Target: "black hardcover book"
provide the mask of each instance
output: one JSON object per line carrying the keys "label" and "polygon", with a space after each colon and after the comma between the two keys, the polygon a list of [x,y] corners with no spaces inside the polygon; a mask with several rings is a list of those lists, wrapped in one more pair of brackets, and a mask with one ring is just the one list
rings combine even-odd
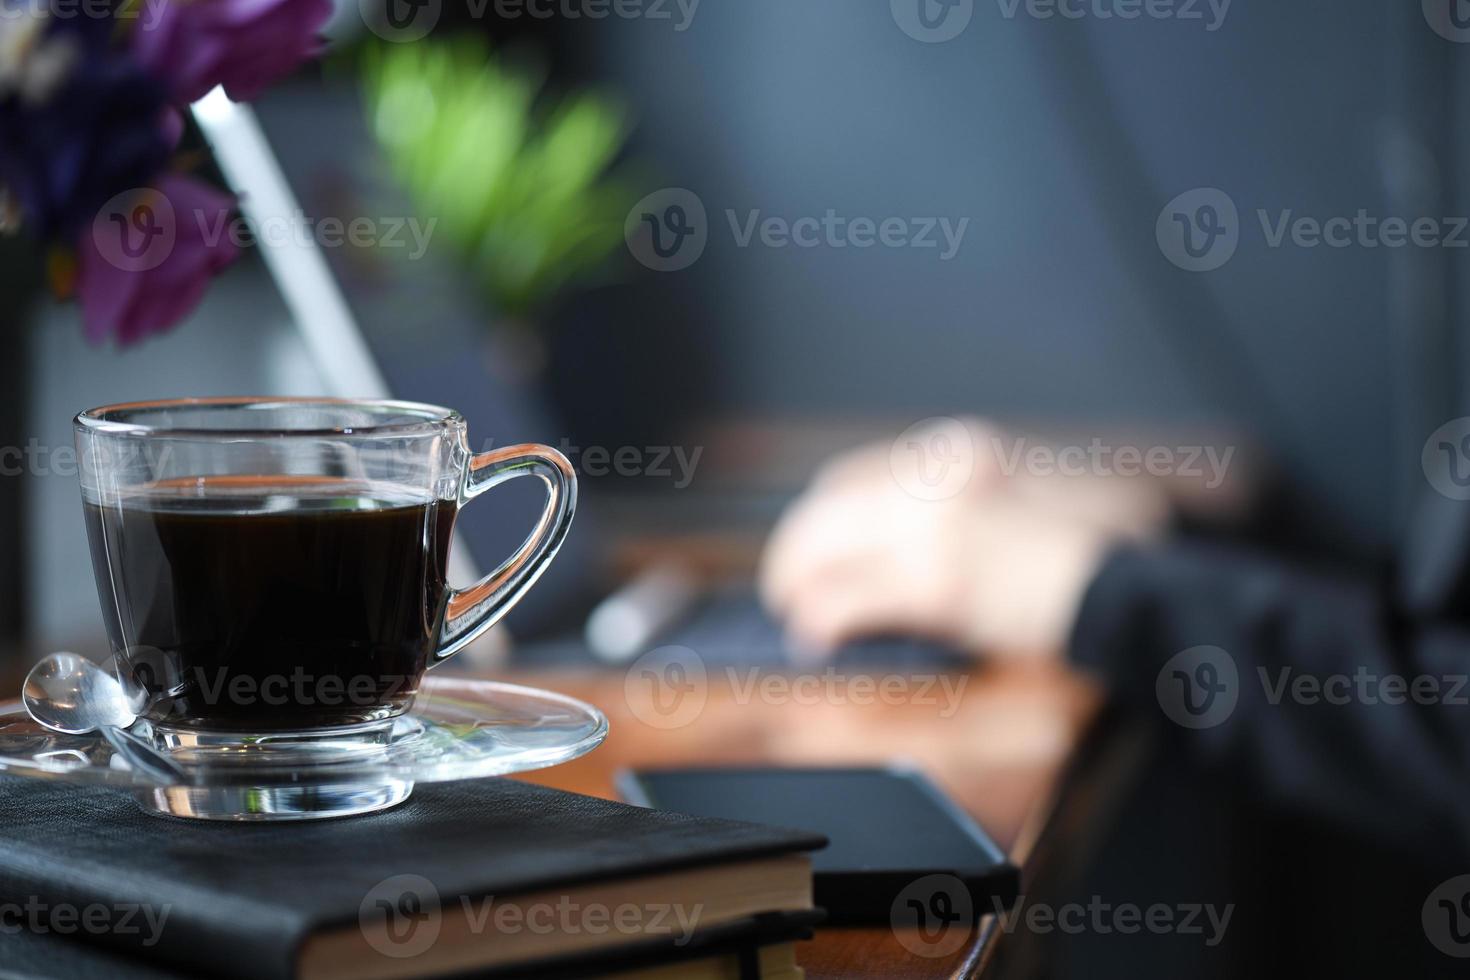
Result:
{"label": "black hardcover book", "polygon": [[[689,977],[701,975],[731,976],[732,961],[742,979],[748,974],[754,980],[762,975],[756,966],[765,950],[813,938],[813,927],[825,919],[819,911],[762,914],[701,930],[684,946],[648,939],[608,952],[576,955],[514,965],[503,969],[475,969],[458,975],[457,980],[513,980],[530,976],[540,980],[580,980],[608,976],[637,978],[640,970],[675,970]],[[18,928],[0,928],[0,980],[201,980],[197,967],[186,968],[54,933],[38,933]]]}
{"label": "black hardcover book", "polygon": [[25,928],[23,923],[17,921],[0,929],[0,978],[23,980],[183,980],[185,975],[175,969],[91,943],[79,942],[55,932],[37,933]]}
{"label": "black hardcover book", "polygon": [[694,935],[762,919],[764,913],[801,913],[811,910],[810,860],[804,852],[826,844],[819,835],[654,811],[504,779],[421,786],[407,803],[387,812],[346,819],[284,824],[237,824],[184,821],[150,816],[117,791],[8,777],[0,780],[0,922],[4,929],[112,945],[138,961],[201,975],[254,978],[411,976],[513,969],[516,964],[605,956],[664,942],[672,951],[690,944]]}

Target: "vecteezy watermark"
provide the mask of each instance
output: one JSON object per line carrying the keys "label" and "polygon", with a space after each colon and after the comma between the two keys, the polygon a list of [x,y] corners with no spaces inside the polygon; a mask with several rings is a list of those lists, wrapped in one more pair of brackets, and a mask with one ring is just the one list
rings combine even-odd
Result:
{"label": "vecteezy watermark", "polygon": [[353,707],[368,708],[397,700],[405,700],[414,693],[413,678],[402,674],[314,674],[297,665],[290,673],[255,675],[219,668],[212,671],[201,668],[190,668],[174,673],[156,664],[131,659],[125,666],[137,684],[148,690],[166,690],[174,693],[174,707],[181,712],[197,710],[201,706],[323,707],[328,708]]}
{"label": "vecteezy watermark", "polygon": [[1071,902],[1055,905],[1044,903],[1029,903],[1024,892],[1008,910],[999,900],[993,900],[993,910],[997,915],[1003,932],[1011,935],[1019,926],[1034,934],[1059,933],[1073,935],[1088,933],[1102,935],[1147,933],[1157,935],[1173,934],[1199,937],[1205,947],[1214,948],[1222,942],[1235,908],[1233,902],[1220,906],[1211,903],[1152,903],[1145,906],[1130,902],[1112,903],[1095,894],[1085,902]]}
{"label": "vecteezy watermark", "polygon": [[1235,709],[1240,693],[1239,671],[1233,657],[1220,647],[1206,645],[1189,648],[1171,657],[1157,673],[1155,689],[1157,699],[1165,715],[1171,720],[1185,728],[1200,729],[1215,727],[1228,719]]}
{"label": "vecteezy watermark", "polygon": [[[914,705],[934,708],[940,718],[952,718],[959,710],[969,678],[964,674],[922,673],[876,674],[846,671],[830,666],[820,671],[799,673],[729,666],[722,671],[723,685],[736,705],[762,704],[811,706],[826,705]],[[710,674],[701,655],[684,646],[665,646],[646,653],[631,664],[625,676],[624,697],[631,713],[650,727],[668,730],[684,727],[696,721],[707,705]]]}
{"label": "vecteezy watermark", "polygon": [[[1036,20],[1174,20],[1184,23],[1200,23],[1206,32],[1214,32],[1222,27],[1233,0],[995,0],[1000,14],[1005,20],[1014,20],[1021,16]],[[975,0],[890,0],[890,10],[896,24],[911,38],[926,43],[940,43],[954,39],[966,30],[974,15]]]}
{"label": "vecteezy watermark", "polygon": [[[759,209],[730,209],[723,212],[733,245],[741,250],[757,246],[770,249],[868,249],[872,248],[936,250],[939,261],[949,261],[958,254],[969,225],[969,217],[875,217],[842,215],[835,209],[826,209],[821,215],[792,216],[766,215]],[[662,189],[644,197],[630,211],[625,221],[625,240],[631,254],[644,266],[663,273],[687,269],[703,255],[712,233],[705,204],[693,191],[677,187]]]}
{"label": "vecteezy watermark", "polygon": [[727,208],[725,214],[736,248],[746,249],[755,244],[772,249],[800,248],[863,249],[875,247],[894,249],[937,249],[939,261],[949,261],[959,253],[970,221],[969,217],[890,217],[880,218],[843,216],[834,209],[827,209],[822,216],[801,216],[793,219],[781,216],[762,216],[760,209],[749,209],[742,213]]}
{"label": "vecteezy watermark", "polygon": [[1200,22],[1206,32],[1215,32],[1223,25],[1233,0],[996,0],[1004,18],[1011,21],[1021,12],[1034,19],[1041,20],[1061,19],[1073,21],[1087,19],[1104,21],[1111,20],[1175,20],[1185,23]]}
{"label": "vecteezy watermark", "polygon": [[42,443],[39,439],[32,437],[23,445],[0,446],[0,477],[16,477],[26,475],[38,477],[57,476],[71,478],[78,476],[80,466],[75,446],[67,445],[53,447]]}
{"label": "vecteezy watermark", "polygon": [[79,19],[121,21],[138,21],[135,29],[152,30],[159,24],[164,9],[170,4],[189,0],[138,0],[134,3],[120,5],[114,0],[18,0],[18,2],[0,4],[0,26],[11,20],[35,17],[46,17],[61,21]]}
{"label": "vecteezy watermark", "polygon": [[890,8],[894,21],[904,33],[916,40],[927,43],[940,43],[951,40],[963,33],[971,21],[974,11],[974,0],[890,0]]}
{"label": "vecteezy watermark", "polygon": [[358,0],[358,9],[361,19],[369,31],[386,41],[395,42],[411,42],[419,40],[428,35],[438,24],[443,12],[443,0]]}
{"label": "vecteezy watermark", "polygon": [[1012,934],[1019,928],[1036,935],[1063,934],[1131,935],[1141,933],[1198,936],[1205,947],[1214,948],[1223,941],[1235,908],[1233,904],[1219,906],[1209,903],[1152,903],[1112,902],[1097,894],[1084,901],[1059,904],[1030,902],[1023,892],[1011,906],[993,897],[990,909],[977,908],[965,884],[953,875],[935,874],[916,879],[901,891],[890,906],[890,925],[901,946],[920,957],[937,958],[952,955],[971,937],[978,914],[994,913],[1003,933]]}
{"label": "vecteezy watermark", "polygon": [[[676,33],[682,33],[691,27],[701,0],[448,0],[471,19],[482,20],[488,17],[503,21],[564,19],[569,21],[640,20],[669,24]],[[438,25],[444,12],[445,0],[358,0],[358,8],[362,21],[372,33],[389,42],[411,42],[423,38]]]}
{"label": "vecteezy watermark", "polygon": [[687,268],[700,258],[708,244],[710,232],[706,210],[701,199],[693,192],[684,188],[671,187],[656,191],[644,197],[633,206],[625,221],[625,241],[630,252],[638,262],[655,271],[672,272]]}
{"label": "vecteezy watermark", "polygon": [[1164,206],[1156,220],[1156,240],[1164,256],[1179,268],[1195,272],[1210,271],[1224,265],[1233,255],[1239,243],[1240,233],[1238,213],[1235,204],[1228,194],[1217,188],[1203,187],[1187,191],[1175,197]]}
{"label": "vecteezy watermark", "polygon": [[[704,904],[658,903],[612,903],[574,900],[571,896],[499,899],[492,895],[474,898],[462,895],[456,904],[463,923],[472,935],[529,933],[536,935],[616,935],[646,937],[671,937],[676,948],[689,944],[704,912]],[[384,879],[369,890],[359,905],[359,926],[367,944],[383,955],[398,959],[417,957],[428,951],[439,938],[445,911],[438,888],[423,875],[403,874]]]}
{"label": "vecteezy watermark", "polygon": [[498,903],[494,895],[475,900],[461,899],[471,932],[478,935],[491,925],[500,934],[526,932],[538,935],[603,935],[611,933],[629,936],[672,936],[675,947],[682,947],[690,943],[704,908],[703,902],[688,906],[678,903],[629,903],[577,902],[565,894],[553,900],[525,902],[512,899]]}
{"label": "vecteezy watermark", "polygon": [[993,471],[1008,479],[1023,474],[1035,477],[1175,477],[1199,481],[1204,489],[1215,490],[1225,483],[1237,447],[1200,444],[1146,444],[1115,441],[1098,436],[1064,445],[1031,440],[1027,437],[993,433],[977,442],[977,431],[957,418],[942,416],[924,419],[906,428],[890,445],[889,464],[893,479],[904,491],[917,498],[932,501],[952,498],[968,485],[988,448],[993,458]]}
{"label": "vecteezy watermark", "polygon": [[1277,249],[1287,244],[1300,248],[1310,249],[1324,246],[1337,249],[1353,247],[1369,248],[1463,248],[1470,247],[1470,237],[1466,233],[1470,218],[1449,216],[1441,217],[1422,216],[1411,219],[1398,216],[1378,216],[1360,207],[1353,216],[1333,216],[1322,219],[1311,216],[1296,216],[1290,208],[1272,213],[1260,208],[1256,212],[1265,241],[1270,248]]}
{"label": "vecteezy watermark", "polygon": [[92,441],[83,454],[72,444],[52,446],[33,436],[22,445],[0,446],[0,478],[11,478],[20,476],[74,478],[81,477],[84,485],[95,485],[97,475],[115,469],[130,467],[143,467],[148,472],[158,473],[167,471],[175,450],[172,446],[151,441]]}
{"label": "vecteezy watermark", "polygon": [[[0,478],[25,476],[75,478],[80,474],[89,481],[96,473],[131,465],[142,465],[151,473],[168,473],[175,448],[167,443],[144,441],[133,444],[120,444],[116,441],[93,441],[84,457],[72,444],[52,445],[32,436],[23,444],[0,446]],[[582,445],[563,435],[556,446],[571,461],[579,476],[595,478],[610,476],[637,477],[666,481],[675,489],[687,489],[694,480],[704,452],[704,445]],[[387,447],[378,456],[386,482],[399,475],[412,483],[421,467],[421,455],[417,447],[407,442],[400,446]],[[478,452],[487,452],[499,445],[494,439],[485,439]]]}
{"label": "vecteezy watermark", "polygon": [[1436,949],[1448,956],[1458,958],[1470,958],[1470,874],[1463,874],[1444,881],[1433,890],[1426,899],[1421,910],[1421,922],[1426,936]]}
{"label": "vecteezy watermark", "polygon": [[30,896],[23,900],[0,900],[0,935],[13,935],[23,932],[36,934],[141,936],[141,946],[152,947],[160,941],[167,920],[172,910],[172,904],[153,905],[145,903],[92,903],[81,905],[66,903],[49,903],[36,896]]}
{"label": "vecteezy watermark", "polygon": [[1449,421],[1437,428],[1426,440],[1421,453],[1421,465],[1426,478],[1432,488],[1439,493],[1453,500],[1470,500],[1470,417],[1460,417]]}
{"label": "vecteezy watermark", "polygon": [[1029,444],[1025,437],[1011,439],[1009,449],[1005,446],[1006,438],[992,435],[991,443],[1003,475],[1010,477],[1023,470],[1030,475],[1044,477],[1056,475],[1067,477],[1095,476],[1128,478],[1143,475],[1162,477],[1174,476],[1202,480],[1206,489],[1216,489],[1223,484],[1235,452],[1235,446],[1219,448],[1212,445],[1144,446],[1110,443],[1096,436],[1086,444],[1055,446],[1042,443]]}
{"label": "vecteezy watermark", "polygon": [[708,698],[708,675],[703,659],[694,651],[684,646],[668,645],[645,653],[631,664],[625,675],[624,684],[625,701],[633,715],[650,727],[667,730],[677,729],[692,723],[702,714]]}
{"label": "vecteezy watermark", "polygon": [[[1437,705],[1470,707],[1470,674],[1420,674],[1382,673],[1360,664],[1352,672],[1314,673],[1288,665],[1272,668],[1257,666],[1254,673],[1265,704],[1274,708],[1287,703],[1307,707]],[[1223,723],[1233,714],[1244,688],[1235,659],[1226,650],[1215,646],[1196,646],[1174,655],[1160,670],[1156,678],[1156,697],[1167,718],[1188,729],[1206,729]]]}
{"label": "vecteezy watermark", "polygon": [[92,226],[92,239],[101,258],[124,272],[144,272],[158,267],[172,255],[182,234],[210,248],[227,241],[242,249],[256,243],[274,247],[312,244],[326,249],[343,247],[406,250],[408,258],[416,261],[425,254],[439,219],[422,220],[413,216],[310,217],[300,209],[288,214],[250,216],[233,215],[226,210],[210,211],[194,209],[179,213],[166,194],[153,188],[133,188],[111,197],[96,214]]}
{"label": "vecteezy watermark", "polygon": [[163,21],[168,7],[194,3],[198,0],[133,0],[127,3],[120,3],[116,0],[8,0],[0,5],[0,27],[10,20],[26,17],[45,17],[62,21],[82,19],[125,23],[130,31],[155,31]]}
{"label": "vecteezy watermark", "polygon": [[646,477],[671,480],[674,489],[685,489],[691,484],[704,450],[703,446],[688,447],[663,445],[653,446],[580,446],[563,437],[557,448],[570,460],[580,476],[601,477],[615,474],[624,477]]}
{"label": "vecteezy watermark", "polygon": [[[1458,249],[1470,247],[1470,218],[1459,216],[1383,216],[1360,207],[1353,215],[1316,216],[1296,214],[1293,209],[1259,209],[1254,210],[1262,239],[1267,248],[1331,249],[1424,248]],[[1243,230],[1235,203],[1222,189],[1205,187],[1184,192],[1167,203],[1156,220],[1156,237],[1161,251],[1170,262],[1187,271],[1203,272],[1220,268],[1236,253]]]}
{"label": "vecteezy watermark", "polygon": [[373,949],[384,956],[401,959],[418,956],[430,949],[438,939],[442,927],[440,894],[432,881],[419,874],[401,874],[384,879],[372,887],[363,898],[359,907],[359,927],[364,938]]}
{"label": "vecteezy watermark", "polygon": [[958,877],[946,874],[932,874],[917,879],[906,886],[895,898],[890,907],[890,925],[900,945],[915,955],[926,958],[939,958],[951,955],[967,942],[975,926],[976,917],[972,898],[968,889]]}
{"label": "vecteezy watermark", "polygon": [[1421,7],[1425,20],[1434,32],[1447,40],[1457,43],[1470,43],[1470,6],[1462,0],[1421,0]]}
{"label": "vecteezy watermark", "polygon": [[936,708],[939,718],[950,718],[958,711],[969,679],[967,675],[927,673],[891,673],[879,675],[841,671],[835,667],[828,667],[819,672],[798,674],[770,673],[753,666],[742,671],[728,666],[724,672],[735,703],[743,705],[751,703],[814,705],[916,705]]}
{"label": "vecteezy watermark", "polygon": [[909,494],[921,500],[936,501],[950,498],[961,492],[969,483],[973,475],[976,462],[975,440],[969,426],[954,417],[932,417],[915,423],[903,431],[894,441],[890,448],[889,461],[890,471],[896,483]]}
{"label": "vecteezy watermark", "polygon": [[1381,674],[1360,664],[1351,674],[1339,672],[1324,675],[1298,671],[1287,665],[1270,672],[1265,666],[1256,668],[1268,704],[1276,705],[1289,701],[1295,704],[1341,706],[1360,704],[1369,706],[1414,704],[1424,706],[1439,704],[1458,707],[1470,706],[1470,674],[1430,674],[1408,675],[1393,673]]}
{"label": "vecteezy watermark", "polygon": [[210,216],[202,212],[195,212],[194,217],[204,242],[212,247],[224,237],[241,248],[257,243],[273,246],[315,244],[323,248],[344,248],[406,249],[408,259],[417,260],[425,254],[438,222],[437,216],[422,220],[414,216],[357,216],[347,219],[329,216],[312,218],[299,209],[290,214],[253,217],[236,216],[227,220],[223,215]]}
{"label": "vecteezy watermark", "polygon": [[158,267],[172,254],[177,238],[177,215],[167,195],[153,188],[134,188],[116,194],[105,203],[94,218],[91,237],[104,261],[125,272],[143,272]]}

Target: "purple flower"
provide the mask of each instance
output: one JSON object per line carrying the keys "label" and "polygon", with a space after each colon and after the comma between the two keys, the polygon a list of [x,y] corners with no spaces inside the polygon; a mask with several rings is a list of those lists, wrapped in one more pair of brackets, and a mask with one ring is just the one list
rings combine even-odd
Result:
{"label": "purple flower", "polygon": [[165,95],[162,86],[126,56],[108,47],[109,20],[83,17],[55,18],[22,13],[7,4],[0,22],[0,41],[22,42],[4,52],[0,90],[0,182],[15,198],[32,234],[38,239],[71,238],[108,198],[121,189],[146,183],[164,164],[170,149],[164,129]]}
{"label": "purple flower", "polygon": [[319,52],[322,44],[318,31],[331,13],[331,0],[164,0],[148,6],[132,37],[133,51],[140,62],[168,85],[176,100],[190,103],[221,84],[235,101],[251,101],[270,85]]}
{"label": "purple flower", "polygon": [[232,197],[205,184],[174,173],[158,177],[153,186],[119,195],[102,208],[77,242],[77,286],[88,339],[97,343],[113,336],[121,346],[135,343],[152,334],[167,331],[198,305],[212,277],[235,260],[239,252],[229,233],[229,220],[235,204]]}

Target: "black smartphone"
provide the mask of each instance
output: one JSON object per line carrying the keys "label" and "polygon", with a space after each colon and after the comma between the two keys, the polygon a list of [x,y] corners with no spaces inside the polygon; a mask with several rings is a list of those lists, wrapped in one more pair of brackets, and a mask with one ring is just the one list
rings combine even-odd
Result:
{"label": "black smartphone", "polygon": [[945,896],[948,907],[968,905],[974,918],[1006,909],[1014,902],[1019,888],[1019,873],[986,833],[921,773],[903,768],[776,769],[711,768],[628,771],[618,773],[618,790],[629,803],[703,816],[720,817],[788,827],[824,834],[830,846],[813,854],[815,899],[833,923],[890,921],[907,892],[940,889],[961,894]]}

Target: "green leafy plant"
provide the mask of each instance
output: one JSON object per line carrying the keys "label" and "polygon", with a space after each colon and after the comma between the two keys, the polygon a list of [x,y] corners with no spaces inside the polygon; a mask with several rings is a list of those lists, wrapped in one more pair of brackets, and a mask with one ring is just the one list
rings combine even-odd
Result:
{"label": "green leafy plant", "polygon": [[628,137],[628,113],[617,100],[596,91],[577,91],[554,100],[543,94],[544,78],[533,70],[510,65],[476,37],[374,47],[364,53],[363,82],[371,125],[393,168],[426,218],[438,218],[437,233],[450,239],[498,311],[521,322],[536,317],[564,290],[606,277],[609,257],[623,242],[623,221],[635,197],[628,183],[611,171]]}

